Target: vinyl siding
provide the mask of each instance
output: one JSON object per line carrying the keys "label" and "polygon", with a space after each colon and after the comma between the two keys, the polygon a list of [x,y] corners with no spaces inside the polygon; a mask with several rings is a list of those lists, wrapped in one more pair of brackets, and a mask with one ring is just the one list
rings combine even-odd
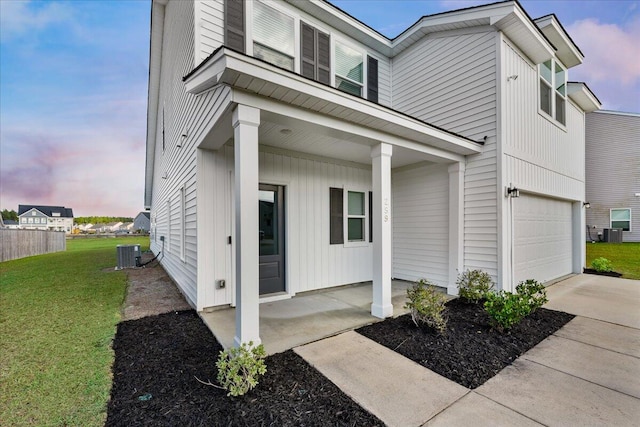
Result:
{"label": "vinyl siding", "polygon": [[634,195],[640,192],[640,116],[618,114],[606,112],[588,113],[586,119],[586,200],[590,202],[591,208],[586,210],[587,224],[597,228],[591,228],[591,237],[597,241],[597,233],[610,226],[610,208],[631,208],[631,232],[623,232],[623,240],[640,242],[640,198]]}
{"label": "vinyl siding", "polygon": [[[155,230],[151,245],[154,253],[164,252],[160,257],[163,267],[175,281],[191,305],[195,307],[197,300],[196,278],[197,272],[196,169],[196,142],[203,138],[211,124],[211,118],[229,94],[229,88],[220,88],[197,97],[185,93],[182,77],[192,70],[194,61],[194,3],[171,1],[166,6],[161,70],[159,103],[155,145],[155,159],[151,213],[155,220]],[[184,221],[185,238],[184,256],[181,260],[181,221]],[[184,187],[185,211],[186,215],[182,215],[180,204],[180,187]],[[164,151],[163,146],[163,109],[164,113]],[[182,133],[188,134],[186,140],[182,140]],[[164,243],[159,239],[162,235],[165,239]],[[172,210],[169,217],[168,206]]]}
{"label": "vinyl siding", "polygon": [[467,269],[481,269],[497,277],[497,185],[496,116],[497,112],[496,71],[496,48],[497,32],[483,29],[470,32],[452,31],[437,37],[425,37],[397,56],[393,62],[393,108],[474,140],[480,141],[487,137],[482,153],[467,157],[464,191],[464,264]]}
{"label": "vinyl siding", "polygon": [[206,1],[200,0],[196,0],[195,5],[195,29],[196,41],[195,45],[196,57],[195,67],[207,58],[213,51],[224,43],[224,5],[222,0]]}
{"label": "vinyl siding", "polygon": [[584,113],[569,100],[566,104],[566,126],[561,126],[539,112],[538,92],[539,88],[537,67],[529,62],[506,38],[503,44],[503,56],[506,76],[518,75],[517,80],[504,81],[504,105],[503,109],[504,127],[503,145],[505,156],[505,185],[512,183],[519,188],[564,199],[575,200],[584,200],[584,162],[585,150],[584,145],[585,131]]}
{"label": "vinyl siding", "polygon": [[447,165],[423,165],[418,167],[406,168],[394,172],[392,176],[393,216],[393,278],[413,281],[425,278],[438,285],[446,288],[448,284],[448,243],[449,235],[448,223],[449,219],[448,212],[449,191]]}

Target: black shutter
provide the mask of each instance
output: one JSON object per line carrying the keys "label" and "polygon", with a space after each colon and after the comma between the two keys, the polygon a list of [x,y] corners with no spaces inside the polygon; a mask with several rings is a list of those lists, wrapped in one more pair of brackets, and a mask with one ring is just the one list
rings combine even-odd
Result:
{"label": "black shutter", "polygon": [[314,28],[301,21],[301,74],[307,78],[316,79],[315,73],[316,65],[316,32]]}
{"label": "black shutter", "polygon": [[367,99],[374,102],[378,103],[378,60],[368,55],[367,60],[368,61],[367,68]]}
{"label": "black shutter", "polygon": [[244,53],[245,51],[245,28],[244,23],[245,11],[244,0],[225,0],[225,45],[228,47]]}
{"label": "black shutter", "polygon": [[343,189],[339,188],[330,188],[330,244],[340,244],[344,243],[343,228]]}
{"label": "black shutter", "polygon": [[304,76],[325,84],[330,84],[330,39],[328,35],[319,31],[311,26],[301,22],[301,74]]}
{"label": "black shutter", "polygon": [[368,202],[369,208],[369,242],[373,242],[373,193],[369,191],[369,204]]}

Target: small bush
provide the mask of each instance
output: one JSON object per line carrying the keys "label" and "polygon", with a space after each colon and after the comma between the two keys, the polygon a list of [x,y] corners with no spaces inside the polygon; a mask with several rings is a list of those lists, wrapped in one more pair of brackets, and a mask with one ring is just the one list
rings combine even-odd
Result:
{"label": "small bush", "polygon": [[609,272],[613,271],[613,267],[611,261],[603,257],[599,257],[599,258],[594,259],[591,264],[592,268],[596,271],[601,273],[605,272]]}
{"label": "small bush", "polygon": [[231,348],[220,352],[216,365],[218,372],[217,380],[224,389],[228,391],[228,396],[238,396],[243,395],[258,385],[258,378],[266,373],[266,365],[264,360],[266,356],[263,345],[253,346],[253,342],[243,343],[241,347]]}
{"label": "small bush", "polygon": [[413,322],[419,327],[423,325],[434,329],[440,333],[445,331],[447,321],[443,314],[447,299],[445,295],[439,292],[433,284],[426,280],[421,279],[407,290],[408,301],[404,307],[410,309]]}
{"label": "small bush", "polygon": [[504,330],[509,329],[518,323],[524,318],[548,301],[545,288],[541,283],[531,279],[522,282],[516,286],[516,293],[507,292],[503,290],[497,293],[488,292],[484,306],[485,310],[491,318],[492,327],[493,326],[500,330]]}
{"label": "small bush", "polygon": [[457,285],[460,298],[464,299],[470,302],[476,303],[486,298],[486,294],[493,288],[494,284],[489,274],[480,270],[466,270],[465,272],[459,275],[456,283]]}
{"label": "small bush", "polygon": [[532,313],[547,302],[548,302],[548,298],[546,296],[546,290],[543,284],[531,279],[529,279],[520,283],[516,286],[516,293],[521,296],[525,304],[528,308],[529,312],[527,315]]}

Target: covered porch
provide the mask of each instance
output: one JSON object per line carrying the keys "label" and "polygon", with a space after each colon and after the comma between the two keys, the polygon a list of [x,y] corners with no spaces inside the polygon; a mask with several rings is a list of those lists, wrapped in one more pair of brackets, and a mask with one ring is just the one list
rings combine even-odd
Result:
{"label": "covered porch", "polygon": [[[406,287],[392,286],[393,268],[393,198],[391,180],[392,171],[426,165],[438,165],[443,197],[426,203],[443,207],[439,213],[444,226],[437,230],[442,244],[436,255],[441,265],[440,283],[454,293],[456,275],[461,270],[463,255],[463,204],[465,156],[482,151],[479,144],[388,108],[342,92],[223,48],[185,79],[187,92],[198,95],[211,90],[218,105],[198,146],[197,180],[198,266],[198,311],[207,313],[204,308],[221,305],[236,306],[224,315],[213,311],[205,319],[223,345],[239,345],[244,342],[265,343],[269,352],[279,351],[268,344],[268,334],[286,336],[287,327],[272,331],[271,325],[278,320],[267,313],[289,307],[292,312],[305,313],[306,290],[327,288],[327,294],[344,290],[335,286],[371,280],[367,286],[357,287],[357,304],[316,304],[310,312],[322,317],[324,312],[357,308],[361,321],[333,330],[326,325],[316,338],[306,333],[300,342],[286,343],[286,348],[369,323],[375,318],[389,317],[402,311]],[[290,301],[261,301],[262,260],[261,237],[266,230],[268,240],[274,240],[261,222],[262,185],[279,187],[286,200],[276,203],[273,195],[268,203],[284,207],[278,218],[285,218],[279,240],[285,243],[278,262],[283,268],[281,294]],[[421,182],[409,192],[416,196],[424,194],[425,183]],[[350,210],[351,195],[359,196],[358,209]],[[214,189],[226,186],[226,195],[219,198]],[[351,234],[352,223],[359,231],[356,237]],[[227,265],[215,269],[214,262],[223,262]],[[402,299],[396,308],[393,298]]]}
{"label": "covered porch", "polygon": [[[259,316],[260,336],[268,354],[277,353],[369,324],[381,320],[371,315],[372,282],[364,282],[323,290],[306,292],[289,299],[261,303]],[[199,313],[201,317],[221,344],[226,348],[234,346],[235,322],[236,309],[232,308],[223,308]],[[391,295],[394,317],[409,312],[404,307],[406,300],[406,291],[411,285],[410,281],[392,280]],[[442,292],[446,292],[445,288],[440,288]]]}

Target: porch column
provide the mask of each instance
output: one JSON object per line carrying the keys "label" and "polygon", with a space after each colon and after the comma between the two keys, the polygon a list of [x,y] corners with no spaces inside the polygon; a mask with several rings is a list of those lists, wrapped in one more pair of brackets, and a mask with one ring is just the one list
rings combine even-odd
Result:
{"label": "porch column", "polygon": [[236,334],[234,340],[235,345],[239,347],[242,343],[253,341],[254,345],[260,344],[259,329],[259,262],[258,189],[259,185],[258,164],[258,129],[260,122],[260,110],[255,108],[242,105],[238,105],[233,112],[232,121],[234,129],[235,207],[235,235],[236,267],[235,285],[236,289]]}
{"label": "porch column", "polygon": [[372,148],[371,156],[372,160],[373,201],[372,205],[373,225],[373,302],[371,308],[372,315],[382,319],[393,315],[393,308],[391,296],[392,257],[391,212],[391,167],[392,145],[381,143]]}
{"label": "porch column", "polygon": [[458,291],[456,283],[458,274],[463,273],[464,263],[464,182],[465,164],[461,162],[457,162],[448,166],[449,178],[449,276],[447,290],[448,295],[457,295]]}

